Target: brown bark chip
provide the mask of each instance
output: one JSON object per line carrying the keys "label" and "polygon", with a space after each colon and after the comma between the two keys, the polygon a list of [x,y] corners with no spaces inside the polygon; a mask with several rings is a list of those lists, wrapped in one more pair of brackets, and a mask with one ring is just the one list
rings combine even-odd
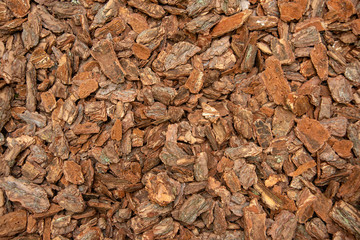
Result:
{"label": "brown bark chip", "polygon": [[360,33],[359,0],[95,0],[54,1],[50,0],[2,0],[0,4],[0,239],[23,240],[87,240],[133,239],[154,240],[177,239],[218,240],[249,239],[260,240],[309,239],[360,240],[360,177],[360,53],[358,37]]}

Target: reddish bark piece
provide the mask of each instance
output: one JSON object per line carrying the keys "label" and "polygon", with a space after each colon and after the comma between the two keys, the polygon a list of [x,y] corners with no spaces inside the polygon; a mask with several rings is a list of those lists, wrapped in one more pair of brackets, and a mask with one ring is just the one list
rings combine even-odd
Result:
{"label": "reddish bark piece", "polygon": [[237,192],[241,190],[241,184],[238,178],[233,170],[229,170],[231,171],[226,171],[223,175],[224,180],[231,192]]}
{"label": "reddish bark piece", "polygon": [[217,25],[215,25],[215,26],[211,32],[211,36],[214,38],[224,35],[224,34],[234,30],[241,27],[248,19],[252,13],[252,10],[245,10],[245,11],[235,14],[229,17],[223,17]]}
{"label": "reddish bark piece", "polygon": [[83,212],[85,209],[86,205],[83,199],[82,195],[78,189],[75,185],[71,185],[62,190],[54,197],[54,201],[58,203],[60,206],[69,211],[77,213]]}
{"label": "reddish bark piece", "polygon": [[278,18],[274,16],[250,16],[247,22],[247,27],[248,25],[249,30],[264,30],[269,28],[276,27],[278,24]]}
{"label": "reddish bark piece", "polygon": [[40,47],[33,51],[33,52],[30,58],[31,63],[34,64],[34,65],[36,69],[43,68],[51,68],[54,64],[54,62],[50,59],[49,55],[45,52],[43,48]]}
{"label": "reddish bark piece", "polygon": [[203,87],[204,79],[204,73],[201,71],[197,69],[194,69],[191,73],[185,84],[185,87],[192,93],[199,93]]}
{"label": "reddish bark piece", "polygon": [[134,7],[143,12],[151,17],[158,19],[162,18],[165,14],[165,12],[163,8],[159,5],[152,3],[149,1],[133,0],[131,0],[127,2],[129,5]]}
{"label": "reddish bark piece", "polygon": [[76,163],[73,161],[65,161],[63,166],[65,179],[69,182],[75,184],[79,185],[83,183],[84,183],[84,177],[82,173],[81,166]]}
{"label": "reddish bark piece", "polygon": [[297,224],[296,218],[294,214],[288,211],[284,210],[283,210],[275,217],[275,221],[271,226],[268,233],[272,236],[273,239],[293,239],[295,232]]}
{"label": "reddish bark piece", "polygon": [[278,2],[278,3],[280,14],[280,19],[286,22],[289,22],[293,20],[299,20],[302,16],[304,13],[306,9],[308,0],[296,0],[291,2],[288,0],[282,0]]}
{"label": "reddish bark piece", "polygon": [[30,1],[28,0],[21,1],[19,0],[6,0],[7,7],[11,10],[15,17],[20,18],[25,17],[29,11],[30,7]]}
{"label": "reddish bark piece", "polygon": [[0,187],[5,191],[8,198],[12,201],[19,202],[23,207],[32,211],[32,212],[39,213],[47,211],[49,209],[50,205],[47,194],[43,188],[37,185],[21,179],[17,179],[11,176],[0,179]]}
{"label": "reddish bark piece", "polygon": [[61,58],[59,59],[58,63],[58,67],[56,71],[56,77],[64,84],[69,84],[73,83],[71,81],[72,70],[71,63],[69,56],[67,54],[63,54]]}
{"label": "reddish bark piece", "polygon": [[292,42],[295,47],[306,47],[313,46],[319,43],[321,43],[321,39],[320,34],[316,27],[315,26],[311,26],[307,28],[305,28],[293,34]]}
{"label": "reddish bark piece", "polygon": [[256,199],[254,199],[250,201],[250,205],[244,208],[244,226],[245,234],[248,239],[265,240],[266,238],[266,224],[265,226],[266,215]]}
{"label": "reddish bark piece", "polygon": [[290,92],[290,87],[283,73],[280,62],[277,58],[273,57],[269,57],[265,62],[266,67],[264,72],[262,72],[260,76],[264,83],[269,94],[273,99],[276,104],[281,105],[285,105],[285,96],[287,96]]}
{"label": "reddish bark piece", "polygon": [[174,68],[180,65],[184,64],[193,56],[202,49],[188,42],[177,42],[172,48],[170,52],[166,57],[164,66],[166,70],[169,70]]}
{"label": "reddish bark piece", "polygon": [[214,223],[213,221],[214,227],[214,233],[220,235],[226,232],[227,226],[227,222],[225,216],[225,210],[219,206],[219,203],[216,203],[214,209]]}
{"label": "reddish bark piece", "polygon": [[293,177],[299,176],[300,175],[304,172],[311,168],[315,167],[316,166],[316,162],[313,160],[311,161],[309,161],[299,166],[296,170],[296,171],[289,173],[288,176]]}
{"label": "reddish bark piece", "polygon": [[273,133],[275,137],[279,137],[286,136],[294,125],[295,115],[293,114],[289,111],[280,106],[278,106],[275,110],[274,116],[272,122],[272,133]]}
{"label": "reddish bark piece", "polygon": [[295,128],[295,132],[298,137],[304,144],[308,150],[312,153],[313,153],[320,149],[327,140],[329,139],[330,135],[326,128],[325,128],[317,121],[313,119],[305,118],[303,118],[297,122],[297,127]]}
{"label": "reddish bark piece", "polygon": [[360,172],[360,166],[355,166],[350,175],[346,181],[341,186],[337,194],[337,196],[345,201],[350,203],[353,204],[357,204],[357,203],[360,199],[360,180],[359,176]]}
{"label": "reddish bark piece", "polygon": [[360,35],[360,19],[356,19],[352,21],[351,24],[352,28],[352,32],[356,35]]}
{"label": "reddish bark piece", "polygon": [[105,75],[113,82],[116,83],[120,83],[124,81],[125,72],[121,65],[120,64],[115,52],[113,46],[112,42],[108,40],[101,40],[101,41],[94,45],[91,51],[91,55],[96,59]]}
{"label": "reddish bark piece", "polygon": [[97,29],[96,30],[94,36],[98,38],[105,38],[109,33],[113,36],[111,37],[116,37],[125,30],[125,24],[122,18],[118,17],[119,18],[114,18],[113,20],[102,27]]}
{"label": "reddish bark piece", "polygon": [[44,108],[46,112],[50,112],[55,109],[56,105],[56,101],[55,97],[52,93],[48,91],[41,94],[41,101]]}
{"label": "reddish bark piece", "polygon": [[16,211],[8,213],[0,217],[0,237],[10,237],[22,232],[26,231],[27,221],[27,216],[26,211],[22,210],[18,210],[20,211]]}
{"label": "reddish bark piece", "polygon": [[348,0],[330,0],[326,2],[326,4],[329,10],[329,12],[326,17],[328,16],[329,18],[331,17],[339,20],[342,22],[344,22],[348,20],[352,15],[356,13],[356,10],[352,1]]}
{"label": "reddish bark piece", "polygon": [[315,69],[313,64],[312,64],[311,60],[305,60],[302,64],[301,62],[300,69],[300,73],[306,78],[308,78],[314,76],[316,73],[316,69]]}
{"label": "reddish bark piece", "polygon": [[143,45],[136,43],[134,43],[131,48],[133,52],[134,55],[140,59],[145,60],[149,58],[151,54],[151,49]]}
{"label": "reddish bark piece", "polygon": [[23,23],[22,28],[23,26],[23,30],[21,36],[22,39],[26,48],[27,49],[31,49],[31,48],[36,46],[39,42],[39,37],[41,29],[41,24],[39,16],[38,16],[34,13],[30,13],[28,16],[28,21]]}
{"label": "reddish bark piece", "polygon": [[100,127],[95,123],[90,122],[86,122],[86,123],[77,125],[73,128],[73,132],[78,135],[83,134],[89,134],[98,133],[100,131]]}
{"label": "reddish bark piece", "polygon": [[303,29],[305,29],[311,26],[315,26],[318,31],[324,31],[326,28],[325,24],[322,18],[317,17],[313,17],[305,20],[301,22],[298,22],[295,27],[295,32],[297,32]]}
{"label": "reddish bark piece", "polygon": [[96,239],[103,239],[103,235],[100,228],[95,226],[93,227],[88,227],[84,229],[81,233],[77,235],[75,239],[78,240]]}
{"label": "reddish bark piece", "polygon": [[116,119],[116,120],[111,130],[111,139],[118,141],[120,141],[122,138],[122,123],[120,119]]}
{"label": "reddish bark piece", "polygon": [[340,75],[339,76],[332,78],[330,78],[327,80],[332,97],[336,102],[343,103],[347,103],[353,100],[353,96],[351,88],[351,86],[348,81],[344,76]]}
{"label": "reddish bark piece", "polygon": [[209,208],[209,207],[204,197],[198,194],[194,194],[186,200],[179,210],[179,215],[176,219],[183,222],[187,224],[192,224],[201,213],[206,212]]}
{"label": "reddish bark piece", "polygon": [[290,42],[284,39],[280,39],[274,38],[271,41],[271,49],[274,56],[279,59],[281,64],[286,64],[288,65],[294,62],[295,60],[295,56],[290,44]]}
{"label": "reddish bark piece", "polygon": [[85,80],[80,84],[78,92],[79,98],[84,98],[88,97],[91,93],[95,92],[98,88],[98,82],[94,79],[88,79],[90,80]]}
{"label": "reddish bark piece", "polygon": [[195,161],[194,168],[194,174],[196,181],[203,181],[207,180],[208,176],[208,157],[206,153],[207,152],[200,152]]}
{"label": "reddish bark piece", "polygon": [[147,190],[150,199],[161,206],[165,206],[174,201],[180,190],[180,183],[171,178],[165,173],[161,173],[157,175],[157,176],[153,175],[149,177],[145,189]]}
{"label": "reddish bark piece", "polygon": [[330,217],[343,228],[353,234],[356,238],[360,238],[360,228],[358,223],[360,222],[360,213],[356,208],[349,204],[341,200],[337,202],[336,202],[330,212]]}
{"label": "reddish bark piece", "polygon": [[327,50],[325,46],[321,43],[317,44],[316,44],[310,54],[311,60],[318,75],[321,80],[327,80],[328,76],[328,63]]}
{"label": "reddish bark piece", "polygon": [[343,140],[335,142],[333,146],[332,147],[339,156],[343,158],[348,158],[352,156],[351,150],[353,146],[353,145],[352,141],[348,140]]}
{"label": "reddish bark piece", "polygon": [[127,19],[127,23],[131,26],[134,31],[139,34],[140,33],[145,30],[149,28],[149,26],[147,22],[145,17],[142,15],[138,13],[134,13],[129,15],[128,15]]}

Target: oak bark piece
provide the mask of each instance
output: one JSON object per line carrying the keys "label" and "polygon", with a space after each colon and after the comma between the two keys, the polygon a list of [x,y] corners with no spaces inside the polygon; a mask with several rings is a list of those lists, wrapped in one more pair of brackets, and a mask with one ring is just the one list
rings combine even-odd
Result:
{"label": "oak bark piece", "polygon": [[324,81],[325,80],[327,80],[328,76],[328,63],[327,50],[325,46],[321,43],[320,44],[316,44],[310,54],[311,60],[313,64],[320,79]]}
{"label": "oak bark piece", "polygon": [[166,57],[165,60],[165,64],[164,64],[166,71],[173,69],[178,66],[184,64],[193,56],[202,49],[188,42],[179,42],[175,44],[174,45],[169,53]]}
{"label": "oak bark piece", "polygon": [[324,127],[317,121],[313,119],[306,118],[302,118],[304,119],[299,120],[295,129],[296,134],[310,152],[313,153],[319,150],[328,139],[329,139],[330,135],[327,129]]}
{"label": "oak bark piece", "polygon": [[82,173],[81,166],[76,163],[73,161],[65,161],[63,166],[65,179],[71,183],[79,185],[85,182],[84,177]]}
{"label": "oak bark piece", "polygon": [[124,82],[125,72],[125,71],[120,64],[115,52],[113,46],[112,42],[108,40],[101,40],[101,41],[94,45],[91,51],[91,55],[96,59],[105,75],[113,82],[115,83],[119,83]]}
{"label": "oak bark piece", "polygon": [[269,94],[273,99],[276,104],[281,105],[285,105],[285,96],[287,96],[290,92],[290,87],[283,73],[280,62],[277,58],[273,57],[268,57],[270,58],[266,59],[265,64],[266,68],[264,72],[262,72],[260,76],[264,83]]}
{"label": "oak bark piece", "polygon": [[252,13],[252,10],[249,10],[249,9],[233,15],[229,17],[223,17],[217,25],[213,28],[211,32],[211,36],[214,38],[218,37],[236,29],[241,27],[248,19]]}
{"label": "oak bark piece", "polygon": [[328,84],[332,97],[336,102],[343,103],[347,103],[353,100],[353,96],[351,88],[351,86],[344,76],[340,75],[339,76],[332,78],[327,79]]}
{"label": "oak bark piece", "polygon": [[23,207],[35,213],[39,213],[47,211],[49,209],[50,205],[47,194],[43,188],[39,186],[29,182],[25,180],[17,179],[11,176],[0,179],[0,187],[5,191],[8,198],[12,201],[20,202]]}
{"label": "oak bark piece", "polygon": [[20,211],[16,211],[8,213],[0,217],[0,237],[8,237],[13,236],[26,230],[27,220],[27,216],[26,211],[22,210],[18,210]]}
{"label": "oak bark piece", "polygon": [[76,186],[77,185],[69,185],[59,192],[53,199],[56,202],[62,207],[67,210],[72,212],[79,213],[83,212],[85,209],[86,205],[83,199],[82,195]]}

